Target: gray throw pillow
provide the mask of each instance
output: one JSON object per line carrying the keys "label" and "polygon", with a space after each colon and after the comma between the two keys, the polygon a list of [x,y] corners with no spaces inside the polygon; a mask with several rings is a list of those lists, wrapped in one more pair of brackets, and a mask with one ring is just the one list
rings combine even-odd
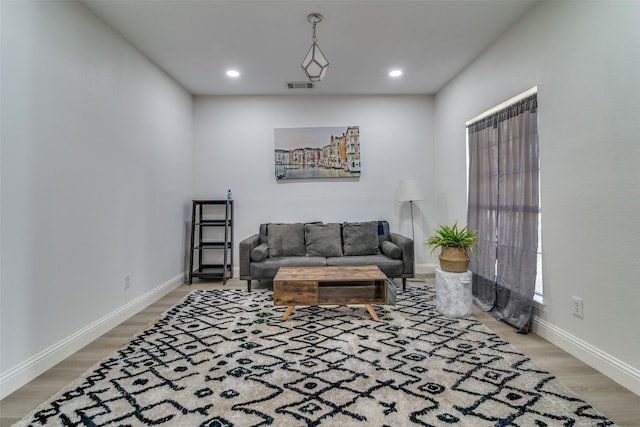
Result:
{"label": "gray throw pillow", "polygon": [[262,261],[269,256],[269,247],[267,243],[264,243],[257,246],[251,250],[250,257],[252,261],[254,261],[258,262]]}
{"label": "gray throw pillow", "polygon": [[344,255],[372,255],[379,254],[378,246],[377,221],[368,221],[370,222],[352,223],[344,223],[343,228],[344,248],[343,246]]}
{"label": "gray throw pillow", "polygon": [[381,245],[382,252],[386,255],[393,259],[400,259],[402,256],[402,252],[401,248],[394,243],[390,241],[383,241]]}
{"label": "gray throw pillow", "polygon": [[312,256],[331,257],[342,256],[342,246],[340,228],[340,224],[305,224],[306,256]]}
{"label": "gray throw pillow", "polygon": [[294,223],[292,224],[269,224],[268,229],[268,237],[269,257],[295,256],[305,256],[304,225],[301,223]]}

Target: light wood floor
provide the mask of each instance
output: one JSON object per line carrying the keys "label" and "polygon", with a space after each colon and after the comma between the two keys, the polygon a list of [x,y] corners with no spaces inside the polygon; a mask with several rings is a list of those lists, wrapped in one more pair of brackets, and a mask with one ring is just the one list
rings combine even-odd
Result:
{"label": "light wood floor", "polygon": [[[535,334],[524,335],[515,333],[512,327],[496,320],[485,313],[474,310],[474,316],[499,335],[511,343],[540,366],[553,374],[582,398],[621,426],[640,427],[640,396],[634,394]],[[133,335],[155,321],[167,310],[192,290],[222,288],[221,283],[199,282],[191,286],[183,285],[90,344],[1,401],[0,402],[0,427],[9,426],[23,417],[67,384],[80,376],[94,364],[128,342]],[[232,278],[225,287],[246,289],[246,282]],[[252,289],[270,288],[270,284],[252,282]],[[407,286],[425,286],[424,281],[409,281]]]}

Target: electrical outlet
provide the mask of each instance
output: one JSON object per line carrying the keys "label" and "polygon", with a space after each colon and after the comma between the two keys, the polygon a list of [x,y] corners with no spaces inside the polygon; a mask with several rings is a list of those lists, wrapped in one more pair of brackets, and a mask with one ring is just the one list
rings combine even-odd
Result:
{"label": "electrical outlet", "polygon": [[580,298],[574,296],[572,297],[573,305],[573,315],[580,318],[583,318],[583,300]]}
{"label": "electrical outlet", "polygon": [[124,289],[129,289],[130,287],[130,274],[125,274],[124,277]]}

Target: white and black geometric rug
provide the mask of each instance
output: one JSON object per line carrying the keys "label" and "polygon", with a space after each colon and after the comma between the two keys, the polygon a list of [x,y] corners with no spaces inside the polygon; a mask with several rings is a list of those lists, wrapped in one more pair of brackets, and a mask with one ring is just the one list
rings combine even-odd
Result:
{"label": "white and black geometric rug", "polygon": [[612,422],[475,319],[451,319],[441,316],[434,307],[435,293],[432,287],[418,287],[399,292],[396,306],[375,306],[381,321],[373,321],[363,306],[298,307],[286,322],[281,320],[285,307],[273,307],[271,291],[215,290],[194,290],[152,327],[133,338],[129,344],[100,363],[16,425],[97,426],[385,426],[612,426]]}

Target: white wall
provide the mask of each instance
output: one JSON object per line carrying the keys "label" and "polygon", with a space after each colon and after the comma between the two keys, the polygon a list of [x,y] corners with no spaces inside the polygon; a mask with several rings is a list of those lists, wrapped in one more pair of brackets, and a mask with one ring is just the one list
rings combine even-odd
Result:
{"label": "white wall", "polygon": [[[181,284],[184,265],[185,220],[190,211],[193,109],[191,96],[77,2],[2,2],[2,56],[1,249],[1,363],[3,396],[83,343],[101,332],[100,321],[109,318],[137,299],[168,283]],[[124,274],[131,274],[131,289],[124,290]]]}
{"label": "white wall", "polygon": [[[240,240],[258,232],[259,223],[321,220],[327,222],[387,219],[392,230],[411,236],[411,219],[408,203],[395,203],[395,192],[398,181],[403,178],[415,178],[421,181],[425,197],[424,201],[414,203],[417,264],[430,261],[421,242],[426,238],[423,230],[432,230],[433,182],[432,97],[423,96],[375,97],[305,96],[265,97],[196,97],[195,104],[195,192],[198,198],[223,198],[228,187],[232,189],[236,208],[236,246]],[[360,125],[362,173],[359,179],[276,181],[274,174],[274,128],[339,126]]]}
{"label": "white wall", "polygon": [[[539,125],[543,238],[544,300],[546,308],[537,326],[540,333],[640,394],[640,262],[638,247],[640,236],[640,70],[640,2],[541,2],[437,95],[435,106],[436,170],[439,220],[465,216],[465,181],[461,170],[465,152],[465,121],[534,85],[538,85]],[[572,316],[572,295],[584,299],[584,319]],[[449,168],[449,159],[455,159],[454,168]]]}

